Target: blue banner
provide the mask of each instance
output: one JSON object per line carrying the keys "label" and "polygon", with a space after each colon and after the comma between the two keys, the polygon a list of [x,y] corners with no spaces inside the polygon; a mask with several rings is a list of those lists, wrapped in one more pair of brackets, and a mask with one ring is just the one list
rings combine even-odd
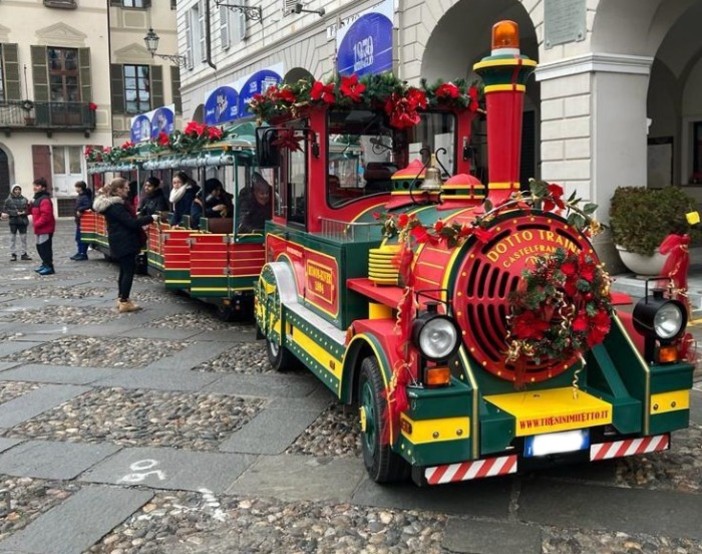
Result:
{"label": "blue banner", "polygon": [[161,107],[155,110],[151,118],[151,138],[156,139],[161,132],[168,134],[172,133],[175,128],[175,115],[173,110],[169,107]]}
{"label": "blue banner", "polygon": [[142,114],[133,118],[130,131],[130,138],[132,143],[136,144],[141,142],[150,140],[151,134],[151,121],[147,115]]}
{"label": "blue banner", "polygon": [[392,55],[393,25],[391,19],[382,13],[376,12],[369,12],[359,17],[348,29],[339,40],[337,59],[337,70],[340,75],[350,75],[355,73],[360,76],[367,74],[376,74],[392,70]]}
{"label": "blue banner", "polygon": [[207,98],[205,104],[205,110],[204,123],[211,125],[217,125],[236,120],[240,117],[239,95],[235,89],[229,86],[221,86],[214,90]]}
{"label": "blue banner", "polygon": [[279,84],[282,80],[282,76],[270,69],[263,69],[251,75],[240,89],[239,100],[239,117],[252,115],[248,108],[248,102],[255,94],[264,92],[270,86]]}

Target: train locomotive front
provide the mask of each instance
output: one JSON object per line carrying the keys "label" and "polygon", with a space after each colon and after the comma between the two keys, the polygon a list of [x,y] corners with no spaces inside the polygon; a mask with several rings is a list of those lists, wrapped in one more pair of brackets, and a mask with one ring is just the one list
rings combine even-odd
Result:
{"label": "train locomotive front", "polygon": [[[611,293],[611,282],[589,239],[599,228],[592,215],[597,207],[566,198],[559,186],[532,180],[530,191],[520,190],[521,112],[526,80],[537,64],[519,53],[516,23],[502,21],[493,28],[493,52],[474,67],[485,83],[490,181],[485,186],[467,172],[465,162],[452,178],[438,184],[432,162],[400,165],[392,176],[392,193],[330,201],[337,189],[331,136],[347,138],[342,154],[352,147],[350,128],[362,137],[388,114],[371,108],[337,109],[313,103],[267,134],[301,139],[280,155],[276,193],[281,205],[266,229],[266,262],[256,288],[256,320],[273,365],[280,370],[293,360],[304,364],[344,403],[357,403],[365,468],[376,483],[412,478],[418,485],[434,485],[513,473],[546,465],[594,461],[669,449],[671,432],[689,424],[689,398],[694,367],[686,358],[686,306],[661,290],[629,310],[630,300]],[[470,122],[458,115],[455,152],[469,141]],[[407,141],[388,142],[397,159],[409,160]],[[382,146],[386,139],[379,134],[367,143]],[[370,184],[372,164],[367,163],[364,178]],[[307,211],[291,212],[293,203]]]}

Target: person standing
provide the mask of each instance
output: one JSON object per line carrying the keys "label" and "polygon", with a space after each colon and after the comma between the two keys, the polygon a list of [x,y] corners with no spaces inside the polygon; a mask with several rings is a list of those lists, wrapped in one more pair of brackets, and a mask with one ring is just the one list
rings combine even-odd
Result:
{"label": "person standing", "polygon": [[111,256],[117,259],[120,268],[118,280],[118,299],[117,308],[120,313],[132,312],[141,308],[130,300],[130,295],[136,267],[136,257],[142,246],[142,227],[157,220],[159,216],[155,215],[135,217],[133,210],[133,205],[129,199],[130,189],[128,181],[123,178],[115,178],[102,189],[102,194],[98,195],[92,205],[95,212],[103,214],[107,222],[108,240]]}
{"label": "person standing", "polygon": [[74,186],[77,194],[75,205],[75,214],[76,230],[75,239],[77,246],[77,253],[69,259],[76,261],[83,261],[88,260],[88,243],[81,242],[81,217],[83,213],[91,208],[92,202],[92,196],[90,191],[84,181],[77,181]]}
{"label": "person standing", "polygon": [[36,238],[36,249],[42,261],[42,265],[34,271],[43,276],[55,274],[53,262],[53,247],[52,242],[56,224],[50,193],[48,191],[48,183],[43,177],[34,180],[33,185],[34,194],[31,211],[33,222],[34,231]]}
{"label": "person standing", "polygon": [[169,209],[168,202],[160,186],[160,179],[154,176],[150,176],[145,181],[143,186],[144,190],[144,194],[139,204],[137,211],[137,215],[142,216],[149,216],[170,210]]}
{"label": "person standing", "polygon": [[29,223],[28,216],[30,208],[28,199],[22,195],[22,190],[20,184],[14,184],[8,197],[5,202],[3,212],[9,216],[9,222],[11,234],[10,245],[11,256],[10,260],[14,262],[18,260],[17,251],[17,236],[20,236],[21,260],[30,261],[31,259],[27,253],[27,228]]}

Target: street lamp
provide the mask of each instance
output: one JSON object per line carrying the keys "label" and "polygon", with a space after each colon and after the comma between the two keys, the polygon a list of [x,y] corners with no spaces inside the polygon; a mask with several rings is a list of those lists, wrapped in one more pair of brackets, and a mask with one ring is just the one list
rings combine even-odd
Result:
{"label": "street lamp", "polygon": [[262,24],[262,16],[263,18],[262,10],[261,6],[251,7],[241,4],[231,4],[224,1],[226,0],[215,0],[215,5],[218,7],[225,7],[231,10],[236,10],[243,13],[246,20],[260,21]]}
{"label": "street lamp", "polygon": [[143,38],[148,52],[153,56],[151,57],[157,56],[161,58],[166,59],[179,66],[187,66],[187,57],[175,54],[157,54],[158,45],[160,38],[152,28],[149,28],[147,35]]}

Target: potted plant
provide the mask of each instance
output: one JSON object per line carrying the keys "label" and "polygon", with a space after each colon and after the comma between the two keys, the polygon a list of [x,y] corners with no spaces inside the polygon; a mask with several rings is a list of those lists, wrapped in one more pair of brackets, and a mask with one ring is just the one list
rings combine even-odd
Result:
{"label": "potted plant", "polygon": [[693,239],[698,232],[691,227],[686,218],[687,213],[697,210],[697,204],[695,200],[683,192],[682,188],[671,186],[659,189],[627,186],[617,188],[611,200],[610,213],[610,224],[614,241],[623,263],[636,274],[649,275],[659,275],[666,257],[658,252],[658,248],[665,237],[671,234],[691,234]]}

